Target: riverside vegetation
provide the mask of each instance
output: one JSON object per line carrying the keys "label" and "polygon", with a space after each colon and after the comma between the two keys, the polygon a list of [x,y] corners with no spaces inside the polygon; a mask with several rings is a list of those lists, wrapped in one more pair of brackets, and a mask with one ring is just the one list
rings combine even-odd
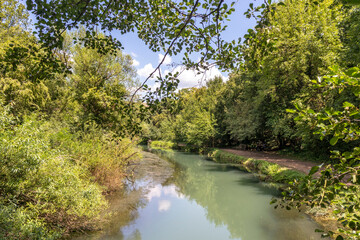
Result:
{"label": "riverside vegetation", "polygon": [[[243,40],[228,42],[222,40],[223,23],[235,9],[223,0],[192,1],[172,1],[168,0],[123,2],[107,1],[26,1],[27,9],[15,0],[0,0],[0,187],[0,238],[19,239],[56,239],[71,232],[96,228],[100,212],[108,205],[104,195],[121,187],[129,162],[139,158],[135,139],[149,140],[161,147],[184,146],[187,150],[204,152],[214,147],[245,145],[251,149],[278,150],[298,154],[324,162],[319,176],[313,177],[321,169],[315,166],[307,176],[293,176],[277,205],[285,208],[318,207],[331,211],[339,221],[339,231],[324,233],[339,238],[359,239],[360,234],[360,166],[359,129],[360,79],[359,63],[360,59],[360,8],[356,1],[315,0],[283,1],[274,2],[267,0],[258,6],[250,4],[245,16],[256,19],[256,26],[248,31]],[[206,82],[206,86],[176,90],[178,82],[177,73],[158,78],[159,87],[156,92],[148,92],[142,101],[129,92],[135,88],[149,90],[148,86],[137,82],[131,58],[120,50],[121,43],[106,33],[115,29],[125,33],[133,31],[154,51],[162,50],[168,55],[176,55],[185,50],[184,64],[195,69],[207,68],[212,64],[231,72],[227,81],[217,77]],[[271,164],[249,162],[279,181],[289,180],[281,177],[281,169]],[[36,17],[35,33],[31,33],[28,10]],[[194,63],[189,55],[196,52],[201,54],[200,63]],[[100,25],[103,32],[97,30]]]}
{"label": "riverside vegetation", "polygon": [[[66,62],[73,71],[70,77],[63,72],[54,72],[43,57],[46,53],[41,48],[35,37],[28,30],[29,16],[23,5],[11,0],[0,1],[0,56],[1,60],[0,87],[0,239],[56,239],[75,231],[96,229],[100,220],[100,213],[108,207],[105,195],[121,188],[124,177],[131,173],[127,172],[128,163],[140,158],[139,150],[135,149],[136,141],[119,133],[119,128],[126,123],[126,119],[121,119],[117,112],[119,104],[128,93],[128,89],[136,84],[131,58],[119,52],[115,55],[102,55],[81,45],[68,42],[66,53],[54,52],[56,58]],[[13,65],[8,62],[16,55],[17,63]],[[81,30],[68,34],[85,34]],[[28,48],[39,52],[33,54]],[[65,35],[68,40],[71,35]],[[71,53],[72,60],[68,59]]]}

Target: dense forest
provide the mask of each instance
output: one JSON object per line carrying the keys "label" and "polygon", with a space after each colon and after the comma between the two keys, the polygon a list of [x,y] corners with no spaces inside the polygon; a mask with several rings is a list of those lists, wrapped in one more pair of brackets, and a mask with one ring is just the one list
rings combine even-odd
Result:
{"label": "dense forest", "polygon": [[[107,206],[106,195],[121,188],[125,177],[132,174],[127,170],[128,164],[141,158],[137,143],[160,140],[167,146],[180,146],[190,151],[205,152],[212,148],[229,146],[257,150],[279,151],[325,162],[319,177],[313,177],[320,167],[313,168],[309,175],[303,179],[292,182],[279,204],[286,207],[315,206],[332,209],[342,225],[340,238],[358,239],[360,232],[360,198],[359,194],[360,174],[359,122],[360,88],[360,7],[333,0],[286,0],[273,3],[269,0],[258,6],[250,5],[246,15],[256,19],[256,26],[247,33],[241,42],[224,43],[219,37],[223,28],[218,22],[224,20],[234,10],[223,1],[181,1],[175,4],[171,1],[142,1],[116,6],[110,1],[79,1],[79,7],[75,9],[69,2],[53,3],[27,1],[27,8],[15,0],[0,0],[0,239],[56,239],[72,232],[97,229],[100,214]],[[163,78],[157,92],[149,93],[142,100],[139,95],[134,95],[134,89],[140,88],[147,89],[146,84],[138,82],[132,58],[120,50],[121,43],[105,34],[105,29],[110,30],[117,28],[124,33],[137,29],[139,37],[155,52],[165,48],[167,54],[179,54],[183,47],[189,53],[199,51],[202,55],[201,63],[194,63],[186,53],[184,65],[198,69],[206,67],[206,60],[213,59],[221,69],[230,71],[229,79],[225,82],[220,76],[209,80],[201,87],[177,89],[177,73]],[[210,24],[201,30],[192,17],[209,18]],[[37,33],[33,33],[28,10],[37,16]],[[193,14],[200,7],[211,10],[209,14]],[[104,27],[101,31],[91,27],[99,23]],[[209,41],[213,37],[219,41],[215,46]],[[117,20],[115,12],[125,13]],[[180,8],[176,14],[171,10]],[[221,45],[221,51],[215,47]]]}
{"label": "dense forest", "polygon": [[[179,90],[177,106],[171,112],[161,111],[147,127],[146,137],[153,139],[161,139],[185,144],[196,149],[219,146],[232,146],[243,144],[250,148],[260,147],[269,150],[286,149],[297,152],[307,152],[315,157],[328,157],[331,150],[335,149],[329,142],[331,134],[323,134],[322,140],[314,134],[314,125],[300,119],[294,120],[295,112],[290,109],[303,109],[310,108],[317,112],[325,110],[341,111],[346,100],[358,107],[359,99],[349,89],[341,93],[329,87],[340,88],[337,82],[329,79],[335,75],[347,75],[342,70],[357,66],[360,47],[358,37],[360,16],[357,9],[342,7],[330,1],[324,1],[317,5],[312,6],[306,1],[295,2],[284,2],[271,14],[265,11],[258,18],[257,27],[249,30],[241,47],[241,67],[232,72],[228,81],[224,82],[220,77],[208,81],[204,87]],[[358,145],[358,141],[345,142],[340,140],[336,149],[347,150]],[[354,67],[353,74],[358,70]],[[330,77],[320,78],[326,75]]]}

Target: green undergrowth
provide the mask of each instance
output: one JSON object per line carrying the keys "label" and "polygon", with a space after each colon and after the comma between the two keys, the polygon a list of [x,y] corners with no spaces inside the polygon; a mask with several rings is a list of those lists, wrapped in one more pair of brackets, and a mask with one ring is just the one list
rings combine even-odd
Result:
{"label": "green undergrowth", "polygon": [[139,153],[135,150],[133,142],[127,139],[119,139],[93,126],[89,126],[87,130],[79,132],[72,130],[70,126],[55,120],[39,120],[37,116],[29,117],[21,121],[13,117],[6,108],[0,106],[0,239],[57,239],[74,231],[92,230],[98,228],[101,214],[108,206],[104,194],[121,186],[121,180],[125,176],[126,166],[129,161],[139,157]]}
{"label": "green undergrowth", "polygon": [[329,162],[330,156],[329,154],[323,153],[315,153],[308,151],[294,151],[290,149],[283,149],[279,151],[276,153],[284,156],[303,161],[307,161],[316,162],[320,164],[324,162]]}
{"label": "green undergrowth", "polygon": [[157,140],[159,141],[151,141],[149,144],[150,147],[153,148],[154,148],[171,149],[175,147],[175,143],[167,141],[163,141]]}
{"label": "green undergrowth", "polygon": [[209,152],[211,149],[204,147],[200,147],[200,148],[193,145],[179,143],[175,143],[170,141],[154,140],[156,141],[150,141],[148,144],[148,146],[154,149],[171,149],[183,151],[188,152],[198,153],[203,154]]}
{"label": "green undergrowth", "polygon": [[226,163],[239,164],[244,167],[250,172],[255,172],[266,176],[265,180],[278,183],[287,183],[295,179],[304,178],[305,174],[298,171],[279,166],[278,164],[267,162],[267,161],[248,158],[216,149],[214,149],[208,153],[209,158],[210,156],[215,161],[221,163]]}

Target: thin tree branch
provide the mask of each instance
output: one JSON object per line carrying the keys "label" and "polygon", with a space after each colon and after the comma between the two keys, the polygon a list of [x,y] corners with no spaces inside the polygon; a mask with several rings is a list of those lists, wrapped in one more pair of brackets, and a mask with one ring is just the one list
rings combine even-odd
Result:
{"label": "thin tree branch", "polygon": [[168,48],[161,61],[155,69],[147,78],[141,85],[140,87],[136,89],[131,98],[130,103],[130,105],[133,101],[133,99],[136,94],[139,90],[143,88],[143,87],[146,83],[153,75],[155,72],[159,70],[165,60],[165,59],[169,53],[169,51],[173,46],[184,30],[189,23],[192,18],[195,11],[199,2],[199,0],[197,0],[194,5],[194,6],[182,28],[181,29],[171,43]]}
{"label": "thin tree branch", "polygon": [[208,14],[204,16],[205,17],[203,18],[208,17],[216,12],[219,12],[219,10],[221,6],[224,1],[225,0],[221,0],[218,5],[217,8],[212,11]]}

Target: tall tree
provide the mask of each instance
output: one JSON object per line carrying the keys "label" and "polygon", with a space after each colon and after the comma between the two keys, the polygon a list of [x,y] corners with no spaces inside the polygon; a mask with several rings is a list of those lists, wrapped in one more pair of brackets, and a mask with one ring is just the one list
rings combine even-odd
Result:
{"label": "tall tree", "polygon": [[239,74],[233,76],[238,80],[230,81],[229,85],[235,83],[238,87],[238,98],[234,100],[234,106],[229,102],[228,111],[228,119],[229,129],[235,137],[241,140],[251,139],[272,142],[281,147],[296,139],[296,131],[294,122],[284,110],[291,107],[291,102],[298,97],[304,97],[303,94],[307,94],[308,87],[311,80],[323,75],[328,67],[337,62],[341,48],[340,36],[337,24],[342,18],[342,13],[338,4],[331,0],[322,1],[316,4],[309,0],[285,1],[273,5],[273,10],[269,14],[267,11],[254,31],[250,31],[242,49],[244,64]]}
{"label": "tall tree", "polygon": [[[81,106],[81,119],[82,125],[88,121],[94,121],[98,124],[104,127],[119,131],[122,119],[125,115],[124,108],[129,100],[131,90],[137,87],[136,72],[132,64],[132,58],[128,55],[123,54],[120,50],[116,50],[116,54],[101,54],[95,49],[89,49],[80,44],[75,44],[71,50],[73,74],[70,75],[70,83],[75,99]],[[100,38],[104,35],[98,34],[98,37]]]}

